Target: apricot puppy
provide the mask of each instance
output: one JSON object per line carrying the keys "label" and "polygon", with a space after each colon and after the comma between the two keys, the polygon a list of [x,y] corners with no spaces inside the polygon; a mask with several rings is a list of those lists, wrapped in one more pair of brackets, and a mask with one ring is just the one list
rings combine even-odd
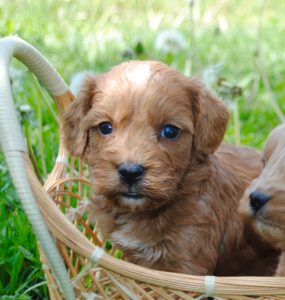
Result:
{"label": "apricot puppy", "polygon": [[266,240],[283,250],[277,270],[276,275],[285,276],[285,124],[283,124],[274,129],[269,136],[264,147],[263,155],[265,166],[260,176],[252,182],[246,191],[241,203],[240,212],[251,221],[256,231]]}
{"label": "apricot puppy", "polygon": [[[193,274],[250,274],[258,271],[264,274],[271,274],[276,266],[274,250],[264,243],[251,236],[251,231],[243,226],[243,222],[237,211],[238,202],[251,180],[259,175],[262,167],[260,155],[252,150],[225,145],[216,152],[223,138],[230,114],[224,104],[215,97],[196,79],[189,79],[162,63],[151,61],[132,61],[117,66],[105,74],[87,79],[79,97],[68,109],[65,115],[63,129],[66,146],[72,154],[83,157],[90,168],[94,193],[92,201],[94,205],[94,213],[102,234],[106,238],[110,238],[116,246],[123,250],[126,260],[155,269]],[[255,249],[264,249],[265,256],[258,257]]]}

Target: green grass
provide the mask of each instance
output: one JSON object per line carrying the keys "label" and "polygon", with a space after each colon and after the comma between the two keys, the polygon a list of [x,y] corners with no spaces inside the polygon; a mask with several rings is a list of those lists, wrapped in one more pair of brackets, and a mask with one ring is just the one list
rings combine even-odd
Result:
{"label": "green grass", "polygon": [[[272,95],[276,99],[279,109],[285,113],[285,67],[285,26],[283,13],[285,9],[285,1],[265,1],[261,25],[259,25],[261,5],[261,1],[234,0],[230,1],[197,1],[191,13],[188,1],[145,0],[111,1],[91,0],[73,1],[69,0],[59,1],[52,0],[46,1],[28,0],[0,1],[0,36],[17,34],[38,48],[54,65],[68,83],[71,76],[81,70],[90,69],[96,72],[104,71],[126,59],[123,54],[127,48],[132,51],[134,59],[151,59],[162,60],[188,75],[200,73],[206,69],[213,75],[212,88],[229,103],[233,103],[233,115],[225,139],[229,142],[247,145],[260,149],[267,135],[273,127],[280,123],[272,104]],[[43,299],[48,297],[47,287],[37,285],[45,281],[41,268],[35,239],[17,198],[2,155],[0,156],[0,299]],[[17,62],[12,62],[15,68],[21,70],[23,74],[13,80],[13,93],[18,108],[24,104],[29,104],[33,110],[29,113],[18,113],[38,165],[39,173],[45,178],[51,169],[56,156],[58,141],[58,135],[54,104],[30,73]],[[186,48],[174,55],[161,53],[155,49],[155,39],[163,29],[175,29],[183,33],[186,40]],[[264,76],[268,79],[272,93],[266,88]]]}

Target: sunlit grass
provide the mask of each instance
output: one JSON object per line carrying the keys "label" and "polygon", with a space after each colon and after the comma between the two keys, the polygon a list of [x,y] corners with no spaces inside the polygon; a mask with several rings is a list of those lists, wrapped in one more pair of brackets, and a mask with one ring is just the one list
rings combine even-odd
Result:
{"label": "sunlit grass", "polygon": [[[272,100],[261,79],[260,64],[257,60],[257,54],[262,54],[261,59],[274,96],[281,110],[285,113],[285,64],[285,26],[283,13],[285,9],[285,1],[265,1],[261,25],[260,21],[261,1],[213,1],[209,0],[195,1],[191,12],[190,1],[138,0],[120,0],[112,1],[90,0],[74,1],[0,0],[0,36],[17,34],[38,48],[54,65],[67,82],[75,72],[88,69],[97,72],[106,71],[112,66],[130,58],[162,60],[188,75],[201,74],[207,69],[212,77],[211,86],[233,109],[233,115],[225,138],[228,142],[245,144],[260,149],[269,131],[280,122],[272,106]],[[21,299],[42,299],[47,296],[47,289],[37,285],[45,280],[40,268],[40,263],[34,237],[18,201],[2,156],[1,157],[0,171],[0,296]],[[55,107],[52,101],[30,73],[17,62],[13,62],[13,67],[23,72],[13,80],[13,92],[24,129],[27,134],[30,147],[38,167],[38,171],[44,179],[50,171],[55,160],[58,142],[58,127]],[[185,36],[185,48],[175,54],[159,52],[155,47],[155,40],[159,33],[166,29],[177,29]],[[24,104],[31,105],[31,112],[26,114],[19,108]],[[240,95],[235,95],[236,88],[240,90]],[[31,286],[35,288],[23,295]],[[221,81],[227,84],[221,86]]]}

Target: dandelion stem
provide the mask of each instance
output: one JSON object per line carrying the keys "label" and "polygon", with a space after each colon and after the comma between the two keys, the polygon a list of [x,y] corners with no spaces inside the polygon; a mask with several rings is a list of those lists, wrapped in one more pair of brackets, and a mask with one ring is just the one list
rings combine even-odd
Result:
{"label": "dandelion stem", "polygon": [[240,124],[239,107],[238,100],[237,98],[235,102],[234,100],[234,111],[233,115],[234,119],[234,129],[235,139],[235,143],[238,147],[240,144]]}
{"label": "dandelion stem", "polygon": [[47,281],[43,281],[43,282],[38,283],[32,286],[22,293],[20,296],[21,297],[28,293],[34,289],[44,285],[47,285]]}

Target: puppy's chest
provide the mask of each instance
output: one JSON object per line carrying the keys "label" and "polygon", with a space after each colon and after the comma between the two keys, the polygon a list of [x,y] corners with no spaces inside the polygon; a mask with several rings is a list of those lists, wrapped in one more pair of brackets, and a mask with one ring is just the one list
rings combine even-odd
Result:
{"label": "puppy's chest", "polygon": [[150,246],[149,242],[143,239],[141,239],[138,237],[134,237],[125,233],[121,231],[116,231],[112,233],[110,237],[113,243],[121,249],[124,250],[136,250],[140,251]]}
{"label": "puppy's chest", "polygon": [[147,226],[147,222],[135,222],[128,220],[122,219],[115,221],[116,225],[113,231],[110,236],[111,240],[121,248],[124,249],[133,249],[135,250],[144,249],[147,247],[152,247],[159,243],[163,237],[161,233],[153,228],[153,226]]}
{"label": "puppy's chest", "polygon": [[124,252],[125,257],[129,260],[139,262],[140,259],[151,261],[153,263],[158,260],[165,255],[166,248],[166,244],[168,239],[168,234],[166,235],[154,226],[147,221],[141,222],[137,222],[127,221],[120,224],[123,221],[121,220],[116,228],[110,235],[110,237],[113,243]]}

